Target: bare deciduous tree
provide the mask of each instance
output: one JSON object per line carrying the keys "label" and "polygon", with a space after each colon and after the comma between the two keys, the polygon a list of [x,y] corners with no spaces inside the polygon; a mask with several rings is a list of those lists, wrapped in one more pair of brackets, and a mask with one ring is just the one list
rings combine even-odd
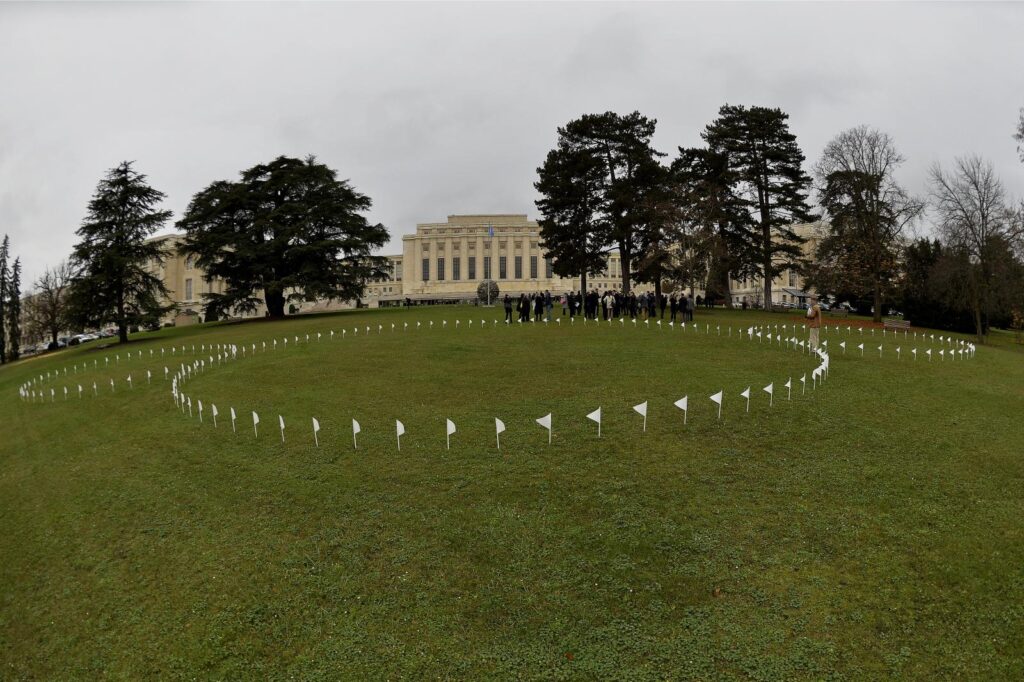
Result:
{"label": "bare deciduous tree", "polygon": [[975,155],[956,158],[953,170],[947,172],[937,163],[931,168],[932,198],[943,240],[949,246],[963,251],[970,263],[967,293],[974,316],[978,343],[984,342],[992,300],[995,254],[1006,249],[1006,245],[1017,243],[1024,234],[1020,212],[1011,207],[1002,183],[996,175],[993,164]]}
{"label": "bare deciduous tree", "polygon": [[856,263],[857,267],[841,275],[852,289],[860,289],[872,297],[875,321],[881,321],[883,299],[895,277],[895,266],[906,227],[920,216],[925,204],[907,192],[895,179],[894,172],[905,161],[889,135],[876,129],[862,125],[841,132],[828,143],[814,170],[822,206],[829,212],[831,220],[828,234],[822,242],[836,252],[846,254],[840,262]]}
{"label": "bare deciduous tree", "polygon": [[35,285],[37,291],[29,300],[28,316],[32,326],[32,333],[41,336],[49,336],[55,344],[60,333],[68,323],[66,314],[68,292],[75,273],[71,264],[65,260],[54,267],[46,269]]}

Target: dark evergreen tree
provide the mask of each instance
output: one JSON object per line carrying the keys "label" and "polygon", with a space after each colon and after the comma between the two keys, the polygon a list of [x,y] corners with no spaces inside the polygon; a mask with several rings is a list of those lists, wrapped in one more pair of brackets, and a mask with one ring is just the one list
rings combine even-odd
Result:
{"label": "dark evergreen tree", "polygon": [[388,241],[388,233],[381,224],[370,224],[361,213],[371,208],[370,198],[357,192],[346,180],[337,180],[336,172],[312,157],[303,160],[281,156],[267,164],[260,164],[242,172],[239,182],[217,181],[195,195],[178,225],[187,232],[184,251],[194,254],[209,278],[223,278],[226,286],[223,294],[204,294],[208,314],[232,310],[253,311],[259,303],[257,295],[261,290],[270,317],[283,317],[286,301],[326,299],[347,300],[361,298],[366,280],[387,276],[387,260],[370,254]]}
{"label": "dark evergreen tree", "polygon": [[811,185],[810,177],[801,169],[805,158],[787,124],[788,115],[779,109],[724,105],[715,121],[708,125],[702,135],[711,150],[727,156],[731,183],[737,196],[742,197],[755,226],[751,242],[738,253],[746,261],[744,265],[764,279],[764,306],[770,309],[773,278],[785,270],[802,264],[802,238],[793,231],[792,224],[816,220],[809,207],[807,195]]}
{"label": "dark evergreen tree", "polygon": [[[678,202],[688,227],[686,249],[699,249],[704,263],[702,274],[706,281],[705,290],[723,298],[727,307],[731,307],[730,279],[746,277],[755,274],[750,264],[757,259],[750,250],[754,242],[750,215],[743,200],[735,192],[727,155],[708,148],[679,148],[679,156],[672,162],[671,172],[678,189]],[[692,276],[687,282],[693,289],[698,273],[691,267]],[[701,263],[696,254],[691,254],[682,262]]]}
{"label": "dark evergreen tree", "polygon": [[604,164],[591,150],[574,143],[565,133],[564,129],[559,129],[559,139],[557,148],[549,152],[543,165],[537,170],[539,178],[534,186],[542,197],[535,202],[541,214],[540,223],[541,245],[548,258],[552,259],[552,272],[563,277],[581,277],[581,289],[585,291],[588,275],[597,275],[605,269],[609,239],[609,227],[603,208],[603,194]]}
{"label": "dark evergreen tree", "polygon": [[20,258],[16,258],[13,265],[8,286],[7,303],[6,307],[8,340],[7,358],[12,361],[17,360],[20,355],[20,349],[21,327],[20,323],[21,309],[21,296],[20,283],[21,271]]}
{"label": "dark evergreen tree", "polygon": [[0,242],[0,364],[5,363],[7,358],[6,345],[6,324],[7,320],[6,311],[6,294],[8,289],[9,275],[8,261],[9,259],[9,236],[5,235],[2,242]]}
{"label": "dark evergreen tree", "polygon": [[139,324],[168,309],[159,303],[168,293],[161,280],[149,270],[150,265],[162,262],[164,254],[158,242],[147,241],[169,218],[172,212],[156,208],[166,195],[148,186],[145,176],[135,171],[131,162],[123,162],[104,176],[89,204],[87,217],[77,232],[81,239],[74,247],[72,261],[78,273],[71,289],[69,312],[81,326],[96,326],[109,321],[116,322],[121,343],[127,343],[129,327]]}
{"label": "dark evergreen tree", "polygon": [[[613,246],[618,246],[622,271],[622,290],[628,293],[633,273],[633,261],[641,253],[640,232],[648,223],[651,211],[648,196],[660,178],[657,158],[661,155],[652,148],[650,142],[657,122],[636,112],[625,115],[608,112],[601,114],[587,114],[559,129],[559,149],[575,160],[562,167],[561,172],[578,174],[576,183],[551,181],[546,183],[547,191],[565,191],[575,184],[578,212],[571,230],[549,232],[550,238],[545,240],[553,250],[558,243],[570,242],[567,249],[577,254],[582,263],[591,264],[596,251],[604,253]],[[584,222],[589,224],[586,241],[581,241],[578,236],[584,229]]]}

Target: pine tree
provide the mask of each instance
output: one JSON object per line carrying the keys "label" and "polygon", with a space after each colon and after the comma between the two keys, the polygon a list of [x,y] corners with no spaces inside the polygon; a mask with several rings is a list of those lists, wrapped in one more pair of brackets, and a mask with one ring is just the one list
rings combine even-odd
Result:
{"label": "pine tree", "polygon": [[581,290],[586,291],[587,275],[597,275],[606,268],[606,253],[609,240],[608,225],[601,212],[603,164],[588,151],[574,147],[562,136],[557,147],[549,152],[543,166],[537,169],[539,178],[534,186],[542,197],[535,202],[541,214],[540,225],[541,244],[547,257],[553,260],[552,271],[560,277],[581,277]]}
{"label": "pine tree", "polygon": [[7,327],[9,338],[7,353],[8,359],[12,361],[17,360],[20,355],[20,346],[21,328],[20,324],[21,306],[21,298],[20,283],[21,271],[20,258],[16,258],[13,265],[10,279],[8,285],[8,300],[6,308],[7,320]]}
{"label": "pine tree", "polygon": [[205,294],[207,315],[217,317],[225,310],[252,311],[258,306],[257,292],[261,290],[270,317],[283,317],[286,301],[323,299],[348,300],[362,297],[365,281],[387,275],[387,260],[370,254],[388,241],[388,231],[380,224],[370,224],[362,214],[373,206],[370,198],[357,192],[346,180],[338,180],[336,172],[312,157],[303,160],[281,156],[267,164],[261,164],[242,172],[240,182],[217,181],[195,195],[177,226],[187,232],[185,251],[194,255],[208,277],[222,278],[226,285],[224,294]]}
{"label": "pine tree", "polygon": [[7,358],[6,349],[6,319],[5,309],[6,297],[8,286],[8,278],[9,238],[6,234],[3,240],[0,244],[0,364],[5,363]]}
{"label": "pine tree", "polygon": [[[622,291],[628,293],[633,272],[633,262],[642,256],[642,231],[648,224],[650,213],[648,196],[660,180],[659,154],[650,145],[656,122],[636,112],[625,115],[608,112],[585,115],[558,129],[559,139],[557,152],[563,151],[568,160],[561,168],[551,167],[567,177],[563,179],[541,178],[545,200],[551,201],[552,215],[571,215],[571,220],[562,217],[556,222],[567,229],[556,230],[550,227],[545,242],[549,252],[562,249],[564,253],[575,253],[581,264],[591,264],[596,251],[603,253],[613,246],[618,246],[622,271]],[[554,211],[560,200],[554,192],[565,192],[569,198],[575,196],[575,216],[571,199]],[[586,234],[586,240],[580,240],[579,234]]]}
{"label": "pine tree", "polygon": [[772,307],[772,280],[786,269],[802,262],[801,244],[805,241],[791,229],[794,223],[809,222],[816,219],[809,207],[807,195],[811,185],[810,177],[802,170],[804,156],[788,126],[788,115],[779,109],[725,105],[720,109],[718,119],[707,126],[702,136],[712,150],[727,156],[731,183],[737,195],[742,197],[755,226],[750,244],[740,252],[747,266],[764,279],[764,307]]}
{"label": "pine tree", "polygon": [[135,171],[131,162],[124,162],[108,172],[101,182],[88,206],[87,217],[77,232],[81,240],[73,249],[72,261],[79,273],[72,287],[69,307],[74,318],[82,325],[98,325],[108,321],[116,322],[121,343],[127,343],[129,326],[151,319],[169,308],[160,305],[160,299],[169,295],[161,280],[146,269],[150,263],[163,261],[164,254],[159,243],[146,241],[171,217],[171,211],[156,209],[166,195],[148,186],[145,176]]}

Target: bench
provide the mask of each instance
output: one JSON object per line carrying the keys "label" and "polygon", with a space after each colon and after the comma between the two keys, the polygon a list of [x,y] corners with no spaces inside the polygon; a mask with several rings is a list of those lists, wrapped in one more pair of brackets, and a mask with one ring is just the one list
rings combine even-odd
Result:
{"label": "bench", "polygon": [[844,318],[848,317],[848,310],[845,308],[835,308],[828,311],[828,312],[831,317],[840,317]]}
{"label": "bench", "polygon": [[899,330],[907,330],[912,326],[909,320],[888,319],[884,321],[884,329],[896,331]]}

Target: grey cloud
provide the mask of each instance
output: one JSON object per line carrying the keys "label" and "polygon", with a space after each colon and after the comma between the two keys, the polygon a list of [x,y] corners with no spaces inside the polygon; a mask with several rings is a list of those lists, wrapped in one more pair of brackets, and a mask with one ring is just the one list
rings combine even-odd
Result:
{"label": "grey cloud", "polygon": [[555,139],[555,128],[583,112],[638,109],[660,121],[654,144],[664,152],[699,143],[699,133],[724,102],[778,106],[790,112],[792,126],[811,164],[831,136],[852,124],[870,123],[892,134],[908,160],[901,174],[913,191],[924,193],[927,166],[975,151],[992,160],[1013,195],[1024,194],[1024,170],[1010,136],[1024,97],[1024,43],[1019,40],[1024,4],[936,3],[427,4],[282,3],[0,4],[0,233],[9,232],[30,278],[68,254],[89,197],[103,172],[123,159],[135,159],[178,216],[194,193],[215,179],[236,177],[239,170],[281,154],[315,154],[375,200],[371,218],[389,226],[393,253],[416,222],[442,220],[449,212],[534,212],[534,172]]}

